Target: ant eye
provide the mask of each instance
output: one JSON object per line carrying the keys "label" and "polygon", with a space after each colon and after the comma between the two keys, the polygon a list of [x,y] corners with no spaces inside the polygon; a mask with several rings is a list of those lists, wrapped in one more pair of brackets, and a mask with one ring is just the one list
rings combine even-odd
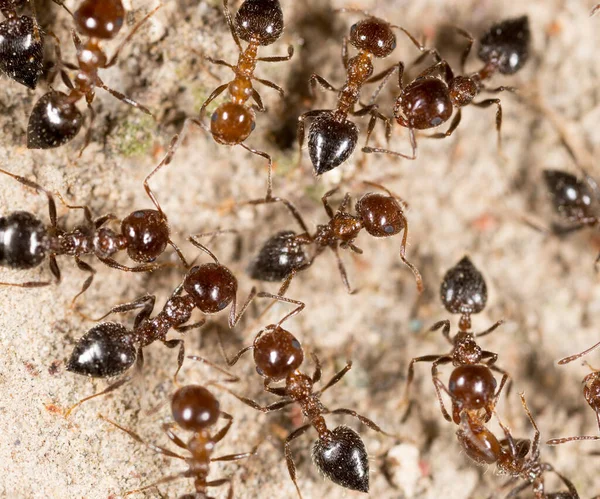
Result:
{"label": "ant eye", "polygon": [[355,24],[351,26],[350,31],[351,36],[355,36],[353,35],[355,34],[357,29],[358,23],[355,23]]}

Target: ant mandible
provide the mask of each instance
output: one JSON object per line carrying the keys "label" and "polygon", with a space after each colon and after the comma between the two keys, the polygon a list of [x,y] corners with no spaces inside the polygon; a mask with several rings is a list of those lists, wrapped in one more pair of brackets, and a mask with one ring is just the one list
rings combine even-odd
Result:
{"label": "ant mandible", "polygon": [[[74,66],[63,62],[57,44],[57,63],[71,69],[79,69],[74,84],[65,71],[61,69],[61,78],[69,89],[69,94],[52,90],[41,97],[32,109],[27,128],[27,148],[32,149],[46,149],[60,147],[73,139],[79,132],[83,123],[83,116],[75,104],[84,97],[90,114],[90,121],[83,146],[80,151],[80,156],[91,140],[91,133],[95,115],[92,103],[95,97],[95,89],[100,88],[108,92],[115,98],[152,116],[148,109],[127,96],[108,87],[98,75],[98,70],[109,68],[117,62],[120,51],[145,22],[161,8],[162,4],[151,11],[136,25],[109,59],[101,46],[101,42],[115,37],[123,25],[125,13],[121,0],[84,0],[73,15],[77,30],[72,30],[72,37],[77,53],[78,64]],[[77,33],[89,38],[84,44]],[[52,0],[61,6],[62,0]]]}
{"label": "ant mandible", "polygon": [[[582,379],[583,389],[583,394],[585,399],[588,404],[596,414],[598,427],[600,432],[600,371],[588,365],[592,371]],[[547,441],[547,445],[557,445],[573,441],[592,440],[600,440],[600,436],[575,436],[551,439]],[[600,346],[600,342],[584,351],[564,358],[558,361],[558,365],[564,365],[576,360],[586,355]]]}
{"label": "ant mandible", "polygon": [[[521,392],[521,401],[528,418],[535,432],[533,442],[528,439],[514,439],[510,431],[502,422],[496,413],[497,418],[506,438],[500,441],[477,419],[473,419],[466,413],[462,413],[460,429],[456,432],[458,440],[466,454],[478,464],[496,464],[499,472],[510,477],[523,480],[523,484],[517,486],[507,495],[506,499],[517,497],[522,491],[531,486],[536,499],[580,499],[573,483],[547,463],[540,462],[540,432]],[[554,472],[568,488],[568,492],[549,493],[545,491],[544,472]]]}
{"label": "ant mandible", "polygon": [[[235,73],[234,79],[216,88],[201,106],[198,118],[187,117],[177,140],[170,149],[168,164],[186,135],[190,125],[194,124],[210,132],[216,143],[230,146],[239,145],[248,151],[266,159],[268,163],[267,191],[265,199],[272,200],[272,176],[273,162],[271,156],[264,152],[250,147],[244,143],[255,128],[255,111],[262,112],[266,111],[259,93],[253,86],[252,81],[256,81],[275,90],[283,97],[283,89],[271,81],[255,77],[254,72],[258,62],[281,62],[290,60],[293,55],[293,46],[288,46],[288,56],[257,57],[258,47],[272,44],[280,38],[284,29],[283,13],[278,0],[244,0],[234,19],[228,9],[228,0],[223,0],[224,14],[234,40],[240,52],[237,65],[233,65],[223,60],[206,57],[207,62],[228,67]],[[207,106],[225,90],[229,90],[230,100],[220,105],[212,114],[209,130],[203,122]],[[245,51],[242,47],[240,38],[248,43]],[[248,105],[250,98],[256,104]]]}
{"label": "ant mandible", "polygon": [[[291,231],[276,234],[265,243],[248,269],[253,278],[267,281],[286,280],[279,294],[283,294],[296,272],[310,266],[318,256],[328,248],[332,250],[336,257],[340,274],[348,293],[353,293],[338,248],[348,249],[360,255],[363,251],[353,243],[364,228],[371,236],[379,238],[392,236],[404,231],[400,247],[400,259],[413,272],[419,294],[423,291],[422,278],[417,268],[406,259],[406,248],[408,236],[408,222],[404,213],[405,202],[382,185],[370,182],[362,182],[366,185],[383,190],[385,194],[370,192],[363,195],[355,204],[356,215],[352,215],[348,210],[350,202],[350,193],[346,195],[335,213],[329,204],[329,198],[337,192],[339,188],[332,189],[322,197],[323,206],[330,220],[327,224],[318,225],[315,232],[311,233],[297,209],[288,201],[282,198],[275,198],[269,202],[281,202],[286,206],[301,228],[303,232],[298,235]],[[316,249],[309,260],[301,247],[311,245]],[[250,204],[261,204],[264,200],[254,200]]]}
{"label": "ant mandible", "polygon": [[[69,231],[58,226],[55,201],[51,193],[36,183],[23,177],[0,169],[0,173],[10,176],[25,186],[30,187],[47,197],[50,225],[46,225],[30,212],[18,211],[0,218],[0,265],[15,269],[29,269],[39,266],[47,257],[50,270],[58,283],[62,277],[56,260],[56,256],[67,255],[73,257],[79,269],[90,274],[84,283],[79,293],[73,298],[73,302],[91,286],[96,271],[93,267],[81,260],[81,256],[93,254],[100,262],[114,269],[130,272],[144,272],[156,270],[163,265],[153,263],[164,251],[167,245],[172,246],[185,267],[188,266],[183,254],[171,239],[168,220],[149,185],[149,180],[160,168],[162,163],[144,179],[144,187],[157,210],[147,209],[134,211],[122,220],[119,234],[104,226],[117,218],[112,213],[93,220],[90,207],[68,205],[59,194],[59,199],[68,209],[79,209],[83,211],[85,224]],[[140,265],[130,267],[120,264],[112,258],[120,250],[126,250],[129,257]],[[50,285],[51,281],[30,281],[22,283],[12,283],[2,282],[0,285],[30,288]]]}
{"label": "ant mandible", "polygon": [[[207,491],[209,487],[217,487],[229,484],[227,498],[233,498],[233,482],[232,477],[208,481],[211,463],[218,462],[235,461],[251,457],[256,454],[257,446],[249,452],[232,454],[216,457],[212,457],[216,445],[226,437],[233,423],[233,416],[221,410],[219,402],[209,390],[199,385],[188,385],[177,390],[171,400],[171,411],[174,422],[183,430],[192,433],[187,443],[175,434],[170,424],[166,423],[161,427],[169,439],[178,447],[187,451],[191,456],[186,457],[172,451],[167,448],[145,442],[139,435],[100,415],[102,419],[126,433],[136,441],[145,445],[157,453],[170,458],[180,459],[186,462],[188,469],[177,474],[165,477],[151,484],[124,494],[126,496],[144,491],[162,484],[171,482],[183,478],[194,478],[195,494],[187,494],[180,499],[190,499],[198,497],[210,499]],[[227,420],[226,425],[213,435],[209,432],[215,425],[220,417]]]}
{"label": "ant mandible", "polygon": [[[288,471],[300,498],[302,497],[296,478],[296,469],[291,450],[291,443],[312,427],[318,432],[318,439],[313,443],[312,454],[313,461],[321,473],[335,483],[349,489],[368,493],[369,487],[369,464],[365,446],[359,435],[349,427],[341,425],[332,430],[328,429],[323,415],[330,414],[348,414],[358,419],[366,426],[378,432],[389,435],[371,420],[349,409],[344,408],[333,410],[326,409],[320,400],[321,395],[332,386],[339,382],[352,366],[351,360],[318,391],[314,391],[314,385],[321,380],[321,366],[316,354],[312,356],[315,363],[315,371],[311,377],[299,370],[304,358],[304,354],[301,344],[293,334],[281,327],[283,322],[301,311],[304,307],[304,303],[279,296],[263,294],[279,301],[298,304],[296,308],[276,324],[272,324],[261,330],[256,336],[252,345],[241,349],[231,360],[226,357],[227,365],[232,366],[247,352],[252,350],[257,373],[264,379],[264,390],[284,399],[263,407],[252,399],[243,397],[220,385],[218,387],[230,393],[243,403],[259,411],[266,413],[276,411],[297,402],[309,423],[296,429],[286,438],[284,446]],[[285,386],[276,387],[271,384],[285,380]],[[195,356],[189,358],[206,362],[201,358]]]}
{"label": "ant mandible", "polygon": [[[237,310],[237,280],[231,271],[219,262],[216,256],[192,236],[188,239],[192,244],[212,258],[213,262],[194,266],[188,270],[182,282],[173,292],[161,311],[155,317],[150,318],[157,298],[153,295],[145,295],[132,302],[116,306],[98,320],[103,319],[114,313],[122,313],[140,309],[135,319],[133,328],[129,329],[119,323],[107,322],[96,325],[78,340],[67,364],[67,370],[76,374],[97,378],[107,378],[124,374],[137,361],[138,372],[143,366],[143,349],[156,341],[160,341],[169,348],[179,347],[178,362],[175,379],[183,363],[185,355],[185,348],[183,339],[166,340],[166,336],[171,329],[181,333],[201,327],[206,321],[206,317],[193,324],[184,325],[191,319],[192,312],[196,308],[206,316],[218,313],[231,305],[228,324],[232,329],[238,322],[251,302],[257,295],[256,288],[252,289],[238,314]],[[113,391],[131,380],[134,376],[126,376],[108,387],[103,391],[83,399],[68,410],[67,416],[77,407],[86,401]]]}
{"label": "ant mandible", "polygon": [[[367,17],[351,26],[349,37],[344,37],[342,47],[342,59],[346,73],[346,81],[342,89],[337,89],[320,75],[312,74],[309,81],[313,95],[317,84],[326,90],[338,93],[336,109],[324,109],[308,111],[298,118],[298,140],[299,152],[298,165],[301,161],[305,134],[305,120],[314,118],[309,128],[308,148],[315,175],[321,175],[339,166],[351,156],[358,140],[358,127],[347,118],[349,114],[356,117],[363,116],[372,112],[376,106],[372,104],[357,111],[353,108],[359,101],[361,89],[373,74],[373,57],[384,58],[390,55],[396,46],[396,38],[392,30],[397,27],[411,37],[402,27],[392,25],[365,12],[352,9],[340,9],[339,12],[358,12]],[[358,50],[358,54],[350,59],[348,55],[348,42]]]}
{"label": "ant mandible", "polygon": [[[470,34],[460,28],[456,28],[457,32],[469,41],[461,57],[461,75],[456,76],[447,62],[440,57],[436,49],[426,49],[410,36],[413,42],[424,54],[419,59],[428,54],[434,55],[435,63],[426,69],[405,87],[403,83],[404,65],[401,61],[397,66],[400,94],[397,98],[393,110],[394,118],[399,125],[408,129],[412,152],[409,155],[386,149],[367,146],[378,119],[385,123],[387,140],[391,138],[392,127],[391,120],[375,109],[368,126],[366,143],[362,150],[366,153],[385,153],[413,160],[416,159],[417,144],[414,131],[434,128],[449,120],[455,107],[456,113],[447,131],[430,135],[431,138],[442,138],[450,136],[460,124],[462,113],[461,108],[469,104],[479,107],[486,108],[493,105],[497,105],[496,124],[498,139],[498,149],[501,150],[502,107],[499,98],[489,99],[474,103],[473,99],[483,91],[493,92],[514,91],[514,88],[503,86],[493,89],[486,88],[483,81],[490,78],[497,72],[510,75],[520,70],[527,60],[529,53],[530,34],[528,16],[523,16],[518,18],[508,19],[494,25],[481,37],[478,56],[484,63],[483,68],[477,72],[467,75],[465,65],[475,40]],[[371,98],[371,105],[394,72],[389,71],[375,77],[371,81],[383,78],[382,82]]]}
{"label": "ant mandible", "polygon": [[[440,321],[433,325],[430,331],[442,330],[443,335],[453,347],[447,354],[428,355],[414,358],[409,363],[406,388],[403,399],[407,404],[410,399],[410,390],[414,377],[414,364],[418,362],[432,362],[432,377],[443,415],[449,422],[451,419],[443,404],[440,389],[442,385],[438,378],[438,365],[452,363],[455,367],[451,383],[460,381],[470,385],[469,379],[480,380],[482,389],[493,385],[491,393],[495,387],[495,382],[489,368],[504,375],[502,384],[508,376],[506,372],[495,365],[498,354],[484,350],[477,344],[476,338],[490,334],[502,324],[502,320],[498,321],[485,331],[478,333],[470,332],[471,324],[471,315],[481,312],[485,307],[487,300],[487,287],[484,277],[473,264],[469,257],[465,256],[445,274],[440,289],[441,299],[447,311],[454,314],[460,314],[459,330],[454,337],[450,337],[450,320]],[[453,403],[455,421],[459,404]],[[511,391],[508,385],[507,392]]]}

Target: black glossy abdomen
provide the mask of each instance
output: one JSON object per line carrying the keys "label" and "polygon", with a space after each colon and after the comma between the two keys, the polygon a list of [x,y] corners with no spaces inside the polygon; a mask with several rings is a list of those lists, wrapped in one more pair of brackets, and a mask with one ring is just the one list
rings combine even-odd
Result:
{"label": "black glossy abdomen", "polygon": [[45,258],[46,248],[46,229],[43,223],[30,213],[19,211],[0,218],[0,265],[16,269],[27,269],[35,267],[41,264]]}

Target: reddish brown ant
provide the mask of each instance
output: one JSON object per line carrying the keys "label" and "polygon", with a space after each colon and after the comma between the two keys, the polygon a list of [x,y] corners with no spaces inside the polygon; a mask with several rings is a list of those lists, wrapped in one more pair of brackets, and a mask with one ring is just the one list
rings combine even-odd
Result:
{"label": "reddish brown ant", "polygon": [[[233,65],[223,60],[208,57],[205,59],[214,64],[228,67],[234,72],[235,78],[229,82],[217,87],[206,100],[199,111],[199,118],[187,117],[178,138],[170,150],[170,156],[174,155],[186,135],[190,125],[194,124],[209,132],[217,143],[230,146],[239,145],[248,151],[266,159],[268,163],[267,193],[265,199],[272,199],[272,159],[269,154],[252,148],[244,143],[255,128],[255,111],[262,112],[266,111],[259,93],[252,85],[253,80],[278,91],[281,96],[285,95],[283,89],[271,81],[258,78],[254,74],[258,62],[280,62],[290,60],[293,55],[293,46],[288,46],[288,56],[257,57],[258,47],[272,44],[280,38],[284,28],[283,13],[278,0],[244,0],[234,19],[228,9],[228,0],[223,0],[224,14],[232,36],[240,52],[237,65]],[[229,90],[230,100],[222,104],[213,112],[209,130],[203,122],[207,106],[225,90]],[[242,47],[240,38],[248,43],[245,51]],[[248,106],[250,98],[256,103]],[[167,163],[172,160],[169,156]]]}
{"label": "reddish brown ant", "polygon": [[[600,432],[600,371],[590,367],[593,370],[582,380],[583,388],[583,394],[585,399],[588,404],[596,414],[598,427]],[[575,436],[551,439],[547,441],[547,445],[557,445],[573,441],[592,440],[600,440],[600,436]],[[576,360],[589,353],[599,347],[600,343],[598,343],[584,351],[564,358],[558,361],[558,365],[564,365]]]}
{"label": "reddish brown ant", "polygon": [[[85,98],[90,115],[90,122],[80,155],[90,142],[92,127],[96,114],[91,104],[95,97],[95,89],[100,88],[108,92],[115,98],[152,116],[149,110],[135,101],[107,86],[98,75],[98,70],[109,68],[117,62],[120,51],[138,30],[162,5],[155,8],[136,25],[109,59],[100,45],[103,40],[109,40],[115,37],[123,25],[125,13],[121,0],[83,0],[73,17],[78,31],[72,30],[72,38],[77,51],[77,67],[62,62],[59,49],[57,44],[57,54],[58,64],[73,69],[79,69],[74,84],[65,71],[61,70],[61,78],[70,90],[68,95],[59,91],[52,90],[40,98],[32,110],[29,120],[27,132],[27,148],[32,149],[46,149],[59,147],[72,140],[79,132],[83,123],[83,116],[76,106],[77,102]],[[89,38],[84,44],[77,33]],[[62,5],[62,0],[54,0],[57,4]]]}
{"label": "reddish brown ant", "polygon": [[[487,286],[483,276],[466,255],[445,274],[440,289],[441,299],[447,311],[454,314],[460,314],[459,331],[454,337],[450,338],[450,320],[440,321],[433,325],[430,331],[442,330],[443,335],[452,346],[451,351],[446,354],[429,355],[413,358],[409,364],[404,400],[407,404],[410,399],[410,388],[414,378],[414,363],[419,362],[432,362],[432,377],[443,415],[448,421],[452,420],[443,403],[440,390],[443,386],[438,378],[438,365],[452,363],[455,367],[451,379],[451,387],[454,383],[458,388],[460,380],[465,386],[480,382],[479,386],[483,389],[489,388],[488,393],[484,398],[484,404],[489,408],[488,403],[495,388],[495,381],[489,368],[504,375],[498,395],[508,377],[507,373],[495,365],[498,354],[484,350],[477,344],[476,338],[490,334],[498,328],[504,321],[499,321],[483,332],[477,333],[470,332],[471,324],[471,315],[483,311],[487,301]],[[448,393],[453,397],[453,408],[454,420],[458,423],[457,419],[462,404],[456,402],[458,394],[451,388]],[[488,421],[492,413],[488,410]],[[511,391],[508,385],[507,392]]]}
{"label": "reddish brown ant", "polygon": [[[456,76],[447,62],[441,58],[435,49],[425,49],[411,37],[415,44],[425,55],[430,54],[434,55],[435,63],[426,69],[405,87],[403,83],[404,65],[401,61],[397,66],[400,92],[393,109],[394,118],[399,125],[408,129],[412,152],[408,155],[386,149],[370,147],[368,143],[378,119],[384,121],[388,141],[391,136],[392,127],[391,120],[374,109],[368,128],[366,142],[363,153],[385,153],[409,159],[416,159],[417,144],[414,131],[434,128],[449,120],[455,107],[456,113],[447,131],[430,135],[433,138],[442,138],[450,136],[460,124],[462,114],[461,108],[469,104],[484,108],[497,105],[496,124],[498,136],[498,148],[501,148],[502,107],[499,98],[489,99],[474,103],[473,99],[483,91],[493,92],[514,91],[512,87],[503,86],[493,89],[486,88],[483,82],[498,72],[509,75],[516,73],[525,64],[529,54],[530,34],[528,16],[523,16],[518,18],[508,19],[494,25],[480,38],[479,57],[484,63],[483,68],[477,72],[466,75],[465,65],[475,40],[470,34],[460,28],[456,28],[457,32],[467,39],[468,43],[461,57],[461,75]],[[377,96],[394,72],[389,71],[370,80],[384,79],[371,98],[370,105],[374,102]]]}
{"label": "reddish brown ant", "polygon": [[[371,192],[364,194],[355,205],[356,215],[351,214],[348,210],[350,203],[350,193],[346,195],[335,213],[329,204],[329,198],[337,192],[339,188],[332,189],[322,197],[322,202],[329,219],[328,224],[319,224],[312,235],[299,212],[289,201],[282,198],[275,198],[267,202],[281,202],[286,206],[300,226],[303,232],[299,234],[289,231],[277,234],[268,240],[263,246],[249,268],[250,275],[254,278],[269,281],[286,279],[279,293],[283,294],[295,272],[310,266],[319,255],[329,248],[333,251],[336,257],[340,274],[348,293],[353,293],[338,249],[348,249],[360,255],[363,251],[353,243],[364,228],[373,237],[390,237],[403,231],[400,249],[400,259],[413,272],[419,293],[423,291],[422,278],[417,268],[406,259],[406,248],[408,236],[408,222],[404,213],[405,202],[382,185],[364,181],[364,184],[380,189],[388,195]],[[309,260],[304,252],[302,246],[313,246],[315,252]],[[250,201],[251,204],[262,204],[264,200]]]}
{"label": "reddish brown ant", "polygon": [[[78,340],[67,364],[67,370],[80,375],[97,378],[108,378],[123,374],[137,361],[138,372],[143,364],[143,349],[156,341],[160,341],[169,348],[179,347],[178,362],[175,379],[183,363],[185,354],[184,341],[180,339],[167,340],[166,336],[172,328],[181,333],[201,327],[206,321],[206,317],[193,324],[185,325],[191,318],[192,313],[196,308],[205,315],[216,314],[230,306],[229,325],[232,329],[243,315],[250,303],[257,295],[256,288],[252,289],[238,314],[237,309],[237,280],[228,268],[221,264],[213,253],[191,236],[189,241],[212,258],[213,262],[191,267],[187,272],[182,282],[173,292],[161,311],[154,318],[150,317],[155,305],[155,295],[146,295],[132,302],[116,306],[98,320],[103,319],[114,313],[121,313],[141,309],[136,316],[133,328],[129,329],[118,323],[106,322],[96,325]],[[83,399],[68,410],[67,415],[74,409],[86,401],[113,391],[131,380],[133,376],[126,376],[108,387],[103,391]]]}
{"label": "reddish brown ant", "polygon": [[[191,432],[191,436],[187,443],[174,433],[171,424],[166,423],[161,426],[170,441],[190,454],[187,458],[164,447],[145,442],[139,435],[100,415],[102,419],[128,434],[136,441],[145,445],[155,452],[169,458],[181,459],[186,462],[188,469],[174,475],[167,476],[151,484],[124,494],[126,496],[144,491],[162,484],[171,482],[183,478],[194,478],[195,494],[183,495],[180,499],[209,498],[207,489],[229,484],[227,498],[233,498],[233,481],[231,477],[209,481],[210,464],[214,462],[235,461],[251,457],[256,454],[258,446],[248,452],[212,457],[216,445],[225,438],[233,423],[233,417],[229,414],[220,410],[220,404],[213,394],[203,386],[195,385],[188,385],[177,390],[171,400],[171,409],[173,420],[182,430]],[[219,418],[224,418],[228,422],[217,433],[211,435],[210,429],[216,424]]]}
{"label": "reddish brown ant", "polygon": [[[157,209],[136,210],[121,221],[120,234],[104,226],[117,218],[111,214],[102,216],[94,220],[89,207],[68,205],[59,194],[59,199],[68,209],[79,209],[83,211],[85,224],[69,231],[58,226],[56,205],[51,193],[36,183],[25,178],[0,169],[0,173],[10,176],[25,186],[30,187],[47,197],[50,225],[46,225],[31,213],[19,211],[0,218],[0,265],[15,269],[30,269],[38,266],[48,258],[50,270],[58,283],[62,277],[55,257],[63,255],[72,256],[79,269],[90,274],[84,283],[79,293],[74,297],[73,302],[91,286],[96,270],[80,258],[86,255],[93,255],[104,264],[112,268],[129,272],[144,272],[156,270],[163,265],[153,263],[164,251],[167,245],[172,246],[185,266],[187,262],[179,249],[171,239],[168,221],[149,185],[149,180],[159,169],[160,165],[144,179],[144,188]],[[129,267],[114,261],[113,256],[121,250],[126,250],[129,257],[140,265]],[[2,282],[0,285],[30,288],[50,285],[51,281],[30,281],[22,283],[12,283]]]}
{"label": "reddish brown ant", "polygon": [[[252,350],[257,373],[264,378],[264,390],[284,399],[263,407],[252,399],[243,397],[220,385],[218,387],[230,393],[242,402],[257,410],[266,413],[276,411],[297,402],[309,423],[296,429],[286,438],[284,446],[288,471],[300,498],[302,497],[296,478],[296,470],[291,449],[291,442],[299,437],[313,426],[320,437],[313,444],[312,455],[313,461],[319,470],[333,482],[348,489],[369,492],[369,467],[366,449],[359,435],[347,426],[339,426],[332,430],[328,429],[323,415],[330,414],[348,414],[358,419],[369,428],[387,435],[380,427],[371,420],[349,409],[328,410],[320,400],[321,395],[332,386],[339,382],[352,366],[351,360],[318,391],[314,391],[314,385],[321,380],[321,366],[316,354],[312,356],[315,363],[315,371],[311,377],[299,371],[304,359],[304,354],[301,344],[293,334],[281,327],[283,322],[301,311],[304,307],[304,303],[278,296],[265,293],[264,296],[298,305],[295,309],[276,324],[272,324],[259,331],[252,345],[242,349],[231,359],[225,358],[229,366],[236,364],[243,354]],[[285,380],[285,386],[275,387],[273,383]],[[195,356],[189,358],[204,361],[204,359]]]}
{"label": "reddish brown ant", "polygon": [[[520,479],[525,482],[515,487],[506,497],[506,499],[517,497],[525,489],[532,487],[535,499],[578,499],[579,495],[571,481],[555,470],[550,464],[541,462],[540,457],[540,432],[522,394],[520,394],[522,404],[529,420],[535,431],[532,443],[529,439],[514,439],[509,429],[497,418],[500,425],[504,432],[506,438],[499,441],[482,423],[465,412],[461,416],[461,425],[457,433],[458,440],[467,455],[479,464],[497,464],[498,472],[516,479]],[[545,492],[544,476],[546,472],[554,472],[568,488],[568,492],[549,493]]]}

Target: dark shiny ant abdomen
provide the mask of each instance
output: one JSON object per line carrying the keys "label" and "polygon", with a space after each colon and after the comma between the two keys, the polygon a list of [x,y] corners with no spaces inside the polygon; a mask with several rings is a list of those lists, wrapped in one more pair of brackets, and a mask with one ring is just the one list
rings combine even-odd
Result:
{"label": "dark shiny ant abdomen", "polygon": [[465,314],[473,314],[481,312],[485,306],[487,301],[487,288],[485,280],[482,275],[466,255],[458,264],[450,269],[444,277],[440,290],[441,300],[445,307],[450,313]]}
{"label": "dark shiny ant abdomen", "polygon": [[60,147],[73,139],[79,132],[83,124],[83,115],[70,97],[60,91],[51,91],[40,98],[32,109],[27,128],[27,148],[32,149],[47,149]]}
{"label": "dark shiny ant abdomen", "polygon": [[531,37],[528,16],[520,16],[522,17],[508,19],[492,25],[490,29],[483,34],[479,41],[480,43],[478,54],[479,59],[486,63],[491,63],[496,65],[499,72],[503,74],[513,74],[522,68],[528,59],[529,55],[529,47]]}
{"label": "dark shiny ant abdomen", "polygon": [[293,272],[301,269],[308,265],[309,260],[301,244],[296,239],[296,233],[293,231],[280,231],[265,242],[261,248],[258,254],[248,267],[247,271],[251,278],[269,282],[278,282],[283,280]]}
{"label": "dark shiny ant abdomen", "polygon": [[28,269],[33,268],[41,264],[45,260],[47,245],[47,232],[44,223],[28,212],[19,211],[0,218],[0,265],[16,269]]}
{"label": "dark shiny ant abdomen", "polygon": [[340,120],[335,118],[332,113],[326,113],[316,118],[311,124],[309,130],[308,143],[309,153],[314,169],[316,175],[320,175],[333,169],[345,162],[352,154],[356,146],[358,139],[358,129],[356,125],[347,119]]}

